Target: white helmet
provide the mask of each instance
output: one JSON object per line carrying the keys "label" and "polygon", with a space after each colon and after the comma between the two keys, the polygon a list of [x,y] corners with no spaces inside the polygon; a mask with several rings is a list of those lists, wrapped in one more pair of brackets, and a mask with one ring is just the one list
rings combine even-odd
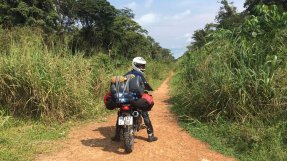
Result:
{"label": "white helmet", "polygon": [[146,62],[144,58],[140,57],[135,57],[132,62],[132,65],[133,69],[139,72],[144,73],[145,69]]}

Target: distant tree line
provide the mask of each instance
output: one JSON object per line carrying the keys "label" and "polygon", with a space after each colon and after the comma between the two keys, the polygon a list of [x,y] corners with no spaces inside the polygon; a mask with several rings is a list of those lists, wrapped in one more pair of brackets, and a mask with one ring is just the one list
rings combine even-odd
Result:
{"label": "distant tree line", "polygon": [[3,29],[9,30],[13,30],[14,27],[41,27],[47,37],[57,37],[56,41],[50,39],[46,39],[47,43],[59,43],[57,44],[67,43],[69,47],[73,52],[81,51],[85,53],[85,56],[91,56],[100,52],[108,54],[112,57],[120,56],[128,58],[138,55],[147,56],[153,59],[157,59],[169,61],[174,59],[170,50],[161,47],[153,38],[149,36],[147,31],[141,27],[138,23],[134,21],[134,14],[131,9],[126,8],[122,9],[117,9],[106,0],[85,0],[81,1],[75,0],[0,0],[0,24]]}

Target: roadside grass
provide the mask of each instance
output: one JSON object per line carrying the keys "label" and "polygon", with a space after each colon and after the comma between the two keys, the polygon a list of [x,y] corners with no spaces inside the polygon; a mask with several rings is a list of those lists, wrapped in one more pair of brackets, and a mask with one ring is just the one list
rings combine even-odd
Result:
{"label": "roadside grass", "polygon": [[170,75],[170,71],[172,70],[172,64],[174,63],[161,63],[154,61],[148,61],[147,68],[145,74],[145,76],[147,80],[154,89],[155,90],[159,87],[166,78]]}
{"label": "roadside grass", "polygon": [[213,150],[217,151],[225,155],[234,157],[239,160],[246,161],[269,161],[271,160],[282,161],[286,160],[287,156],[287,122],[280,122],[273,124],[267,125],[263,122],[258,121],[256,124],[227,121],[223,118],[219,117],[215,121],[207,122],[200,121],[189,113],[187,113],[189,106],[183,101],[181,93],[180,86],[181,79],[176,74],[170,82],[172,98],[170,100],[173,105],[171,108],[172,112],[178,116],[180,126],[186,130],[191,136],[199,139],[209,144]]}
{"label": "roadside grass", "polygon": [[34,155],[39,153],[48,152],[55,149],[56,147],[51,140],[57,140],[65,137],[69,126],[71,126],[67,123],[62,124],[46,125],[41,123],[28,121],[21,121],[11,118],[8,123],[5,127],[1,127],[0,134],[0,160],[14,161],[16,160],[20,161],[33,160]]}
{"label": "roadside grass", "polygon": [[[287,13],[279,10],[276,6],[262,6],[257,6],[257,11],[251,16],[244,20],[242,25],[231,30],[227,29],[219,28],[215,30],[207,36],[207,41],[202,47],[191,46],[190,50],[180,59],[176,67],[176,74],[171,84],[174,104],[173,110],[178,116],[184,127],[194,136],[200,138],[208,143],[215,149],[227,154],[234,156],[239,160],[254,161],[274,160],[283,161],[287,160],[287,130],[286,126],[287,106],[287,86],[286,42],[287,36],[286,24],[287,20]],[[261,33],[255,36],[254,33]]]}
{"label": "roadside grass", "polygon": [[37,120],[25,119],[21,119],[6,115],[4,111],[0,112],[0,130],[0,160],[9,161],[22,161],[33,160],[37,155],[45,153],[50,153],[56,151],[61,148],[61,144],[57,143],[66,139],[67,136],[71,127],[79,126],[91,121],[95,122],[99,122],[103,121],[106,116],[112,112],[110,111],[106,111],[103,106],[102,102],[99,102],[99,106],[102,106],[101,113],[97,112],[97,114],[91,115],[81,118],[75,118],[62,122],[56,121],[50,122],[46,122]]}
{"label": "roadside grass", "polygon": [[[284,148],[284,145],[286,150],[286,138],[287,137],[283,136],[281,127],[284,126],[286,127],[287,124],[277,125],[277,127],[269,126],[271,127],[254,127],[242,124],[228,123],[225,122],[213,124],[209,123],[204,123],[196,122],[192,121],[180,120],[180,125],[190,133],[190,135],[203,141],[209,144],[213,150],[215,150],[227,156],[231,156],[243,161],[271,161],[269,160],[284,161],[286,158],[286,152]],[[285,145],[281,144],[285,139]]]}

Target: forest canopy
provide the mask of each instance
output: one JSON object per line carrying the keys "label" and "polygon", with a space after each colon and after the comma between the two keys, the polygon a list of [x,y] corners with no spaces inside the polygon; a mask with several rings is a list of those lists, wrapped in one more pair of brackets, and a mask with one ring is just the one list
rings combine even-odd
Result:
{"label": "forest canopy", "polygon": [[83,1],[71,0],[1,0],[0,5],[0,24],[3,29],[12,31],[14,27],[23,27],[40,28],[43,30],[46,44],[67,44],[73,53],[80,51],[84,52],[86,56],[91,56],[97,53],[102,52],[114,57],[119,56],[126,58],[130,58],[139,55],[148,57],[154,59],[159,59],[168,61],[174,59],[170,50],[161,47],[153,38],[149,36],[147,31],[140,26],[134,19],[134,14],[132,10],[127,8],[117,9],[106,0],[87,0]]}

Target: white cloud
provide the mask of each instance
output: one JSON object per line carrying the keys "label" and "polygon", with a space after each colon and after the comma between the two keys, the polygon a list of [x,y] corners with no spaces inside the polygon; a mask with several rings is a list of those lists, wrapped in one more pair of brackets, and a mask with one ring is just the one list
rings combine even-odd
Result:
{"label": "white cloud", "polygon": [[234,6],[238,7],[237,8],[237,11],[240,12],[241,12],[246,9],[244,7],[245,0],[238,0],[234,2]]}
{"label": "white cloud", "polygon": [[150,8],[154,1],[155,0],[147,0],[145,4],[145,6],[146,8]]}
{"label": "white cloud", "polygon": [[199,22],[204,22],[205,24],[209,23],[214,22],[216,14],[217,13],[214,13],[210,12],[210,13],[199,14],[194,17],[194,21]]}
{"label": "white cloud", "polygon": [[187,33],[183,36],[186,38],[191,37],[193,35],[191,33]]}
{"label": "white cloud", "polygon": [[175,38],[178,40],[176,41],[181,41],[183,44],[183,40],[185,40],[185,44],[183,45],[187,45],[190,44],[191,40],[192,42],[192,35],[194,34],[190,33],[187,33],[182,36]]}
{"label": "white cloud", "polygon": [[180,6],[190,6],[196,4],[196,1],[185,0],[181,0],[178,4]]}
{"label": "white cloud", "polygon": [[[149,31],[149,35],[150,35],[155,38],[156,41],[160,43],[162,47],[173,49],[173,48],[180,49],[178,48],[184,49],[181,51],[184,51],[186,46],[190,44],[193,41],[192,38],[193,33],[195,30],[204,28],[205,24],[212,22],[214,18],[214,14],[210,13],[205,13],[201,14],[190,14],[189,16],[185,16],[183,19],[179,20],[174,20],[170,18],[176,16],[164,17],[161,15],[157,14],[155,19],[156,23],[148,24],[142,27]],[[180,14],[176,14],[174,15],[178,15]]]}
{"label": "white cloud", "polygon": [[187,33],[183,36],[188,39],[185,41],[189,44],[192,40],[192,34],[191,33]]}
{"label": "white cloud", "polygon": [[137,5],[137,3],[136,2],[132,2],[128,4],[127,3],[126,7],[131,9],[134,10],[135,10],[135,9]]}
{"label": "white cloud", "polygon": [[186,33],[182,36],[176,38],[179,39],[185,39],[191,37],[193,35],[190,33]]}
{"label": "white cloud", "polygon": [[153,13],[150,13],[146,14],[142,16],[137,20],[136,21],[141,25],[148,25],[153,23],[156,22],[157,16],[157,15]]}
{"label": "white cloud", "polygon": [[171,16],[165,16],[165,19],[168,20],[181,20],[186,18],[186,17],[191,15],[191,11],[190,10],[186,10],[186,11],[179,13],[176,14]]}
{"label": "white cloud", "polygon": [[171,19],[173,19],[177,20],[182,19],[191,14],[191,11],[189,10],[187,10],[183,12],[175,15],[171,17],[173,18]]}

